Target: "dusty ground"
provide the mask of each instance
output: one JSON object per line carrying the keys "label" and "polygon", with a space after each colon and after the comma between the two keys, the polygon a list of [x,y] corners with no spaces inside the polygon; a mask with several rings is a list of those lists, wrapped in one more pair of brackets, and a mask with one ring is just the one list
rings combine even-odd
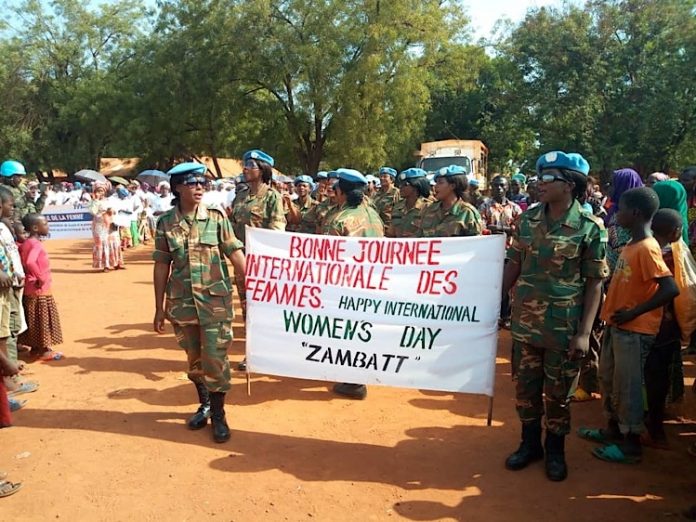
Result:
{"label": "dusty ground", "polygon": [[[127,253],[127,271],[102,274],[90,270],[90,242],[48,241],[53,269],[56,295],[64,330],[64,361],[30,364],[29,373],[42,384],[24,409],[14,415],[15,427],[0,431],[0,468],[10,472],[11,479],[25,482],[22,492],[0,500],[1,520],[278,520],[365,521],[369,520],[566,521],[639,521],[678,520],[680,511],[696,500],[695,460],[686,453],[687,443],[696,440],[696,425],[669,425],[673,451],[647,450],[643,464],[634,467],[600,463],[589,454],[592,445],[573,436],[568,443],[569,479],[561,484],[546,481],[541,463],[516,474],[503,469],[504,457],[517,446],[519,426],[515,415],[508,367],[509,337],[501,337],[493,427],[485,427],[486,398],[371,386],[366,402],[343,401],[329,393],[328,383],[259,376],[253,378],[252,395],[247,397],[243,376],[235,376],[232,393],[228,395],[228,419],[234,431],[230,443],[219,445],[211,442],[209,429],[193,433],[184,427],[184,420],[195,408],[194,390],[183,375],[185,360],[171,333],[159,337],[151,331],[152,307],[151,264],[147,247]],[[602,422],[598,402],[573,406],[574,426]],[[245,331],[236,322],[233,360],[240,361]],[[696,418],[695,396],[688,391],[684,413]],[[690,385],[696,372],[691,359],[685,367]]]}

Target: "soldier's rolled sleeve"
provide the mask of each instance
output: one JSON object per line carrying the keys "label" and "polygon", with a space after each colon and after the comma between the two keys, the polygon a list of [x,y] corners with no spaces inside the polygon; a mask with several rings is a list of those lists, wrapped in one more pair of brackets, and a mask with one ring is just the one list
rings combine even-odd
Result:
{"label": "soldier's rolled sleeve", "polygon": [[156,229],[155,240],[155,249],[152,255],[153,261],[161,263],[170,264],[172,261],[172,256],[170,252],[165,234],[161,226],[162,224],[160,220]]}
{"label": "soldier's rolled sleeve", "polygon": [[220,223],[220,238],[221,244],[220,244],[222,251],[225,256],[230,256],[235,251],[243,248],[244,246],[242,242],[235,236],[232,225],[228,219],[222,219]]}
{"label": "soldier's rolled sleeve", "polygon": [[606,249],[608,241],[608,237],[606,229],[600,225],[595,225],[587,237],[588,241],[587,246],[584,251],[581,267],[581,274],[583,278],[595,278],[602,279],[608,277],[609,273],[609,269],[606,260]]}

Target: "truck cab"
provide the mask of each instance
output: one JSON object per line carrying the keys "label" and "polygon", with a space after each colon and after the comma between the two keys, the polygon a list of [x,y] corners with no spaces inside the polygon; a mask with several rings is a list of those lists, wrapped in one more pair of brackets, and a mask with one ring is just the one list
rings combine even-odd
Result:
{"label": "truck cab", "polygon": [[483,142],[476,140],[440,140],[442,141],[426,142],[421,144],[421,149],[415,154],[418,158],[417,165],[428,172],[435,172],[441,168],[453,165],[458,165],[465,168],[468,176],[476,178],[483,188],[485,187],[487,176],[487,168],[488,150]]}

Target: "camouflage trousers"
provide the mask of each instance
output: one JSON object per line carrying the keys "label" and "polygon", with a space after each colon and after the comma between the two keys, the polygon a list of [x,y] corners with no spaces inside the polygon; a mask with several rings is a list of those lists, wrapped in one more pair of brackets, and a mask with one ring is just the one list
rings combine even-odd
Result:
{"label": "camouflage trousers", "polygon": [[220,322],[207,325],[180,325],[174,324],[174,330],[179,346],[186,351],[188,360],[188,376],[191,381],[204,383],[209,392],[227,392],[230,388],[231,371],[227,353],[228,348],[232,341],[232,331],[230,322]]}
{"label": "camouflage trousers", "polygon": [[517,341],[513,341],[513,368],[515,368],[516,394],[516,409],[522,423],[540,422],[545,413],[547,431],[559,435],[567,435],[570,431],[570,398],[576,389],[579,372],[579,362],[569,360],[567,350],[541,348]]}

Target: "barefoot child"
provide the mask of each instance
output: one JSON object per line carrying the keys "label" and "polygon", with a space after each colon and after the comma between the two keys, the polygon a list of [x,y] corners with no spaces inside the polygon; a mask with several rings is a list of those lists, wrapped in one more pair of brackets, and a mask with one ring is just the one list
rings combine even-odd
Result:
{"label": "barefoot child", "polygon": [[49,231],[48,223],[42,215],[33,213],[25,216],[22,221],[29,238],[20,245],[20,256],[25,269],[26,278],[25,282],[24,305],[28,327],[27,331],[20,335],[20,343],[31,347],[32,354],[46,361],[55,360],[62,358],[62,353],[54,351],[52,347],[62,343],[62,334],[58,312],[51,290],[52,280],[48,256],[40,240],[40,236],[46,236]]}

